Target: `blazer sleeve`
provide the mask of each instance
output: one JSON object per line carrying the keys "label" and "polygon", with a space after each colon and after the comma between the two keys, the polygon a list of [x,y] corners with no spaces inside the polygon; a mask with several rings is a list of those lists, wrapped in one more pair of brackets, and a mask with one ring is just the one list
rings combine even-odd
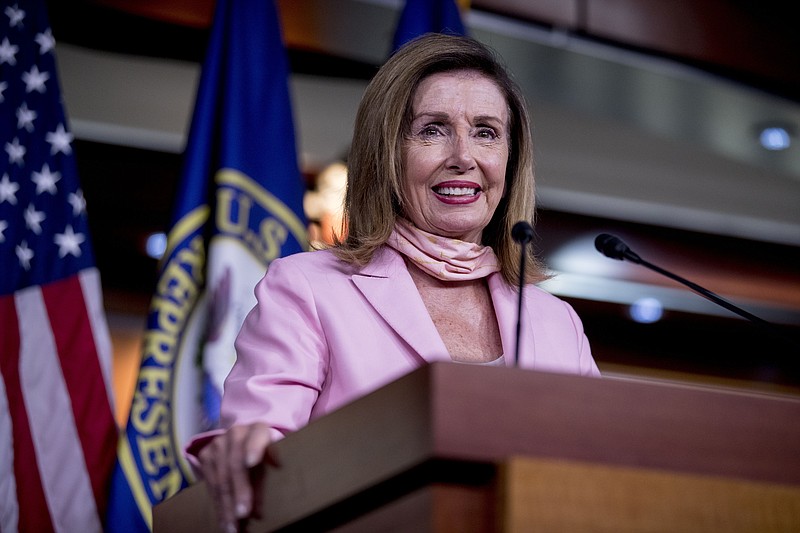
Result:
{"label": "blazer sleeve", "polygon": [[[235,342],[236,360],[225,381],[221,407],[221,427],[226,428],[236,425],[262,421],[272,427],[272,440],[277,440],[307,424],[313,407],[325,381],[329,352],[316,310],[313,292],[308,279],[297,265],[288,265],[285,258],[273,260],[268,271],[255,287],[256,304],[246,317]],[[185,448],[191,460],[208,441],[221,432],[217,430],[195,436]]]}
{"label": "blazer sleeve", "polygon": [[297,265],[288,269],[285,260],[278,259],[272,263],[268,272],[255,288],[257,303],[246,318],[235,343],[237,359],[225,383],[220,422],[226,427],[236,424],[264,421],[283,434],[294,431],[308,423],[312,408],[323,386],[328,365],[328,349],[315,304],[313,291],[307,277]]}

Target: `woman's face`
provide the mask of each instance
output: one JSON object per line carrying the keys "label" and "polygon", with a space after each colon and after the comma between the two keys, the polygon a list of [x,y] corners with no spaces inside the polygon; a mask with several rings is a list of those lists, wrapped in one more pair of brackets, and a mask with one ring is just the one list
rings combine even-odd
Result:
{"label": "woman's face", "polygon": [[434,234],[480,243],[483,230],[489,223],[504,192],[506,168],[509,154],[508,106],[499,88],[490,78],[473,71],[456,71],[434,74],[422,80],[412,98],[412,123],[403,146],[405,214],[418,228]]}

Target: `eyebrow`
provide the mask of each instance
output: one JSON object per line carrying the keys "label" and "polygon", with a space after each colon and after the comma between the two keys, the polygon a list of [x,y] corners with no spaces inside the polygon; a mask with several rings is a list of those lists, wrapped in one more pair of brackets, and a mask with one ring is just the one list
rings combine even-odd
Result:
{"label": "eyebrow", "polygon": [[[422,112],[412,117],[412,122],[422,119],[435,120],[440,121],[447,120],[450,118],[449,114],[440,112]],[[478,115],[472,120],[477,123],[497,123],[503,126],[507,125],[507,121],[504,121],[499,117],[492,115]]]}
{"label": "eyebrow", "polygon": [[412,122],[421,119],[429,119],[437,120],[448,119],[449,115],[445,113],[437,112],[422,112],[412,116]]}
{"label": "eyebrow", "polygon": [[503,120],[499,117],[492,115],[480,115],[475,117],[474,118],[475,122],[480,123],[492,122],[496,122],[505,127],[508,121]]}

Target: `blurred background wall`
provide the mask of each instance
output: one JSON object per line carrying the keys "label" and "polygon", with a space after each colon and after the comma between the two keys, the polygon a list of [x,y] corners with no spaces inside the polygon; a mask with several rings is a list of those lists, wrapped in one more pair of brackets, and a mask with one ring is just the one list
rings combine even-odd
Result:
{"label": "blurred background wall", "polygon": [[[544,287],[571,302],[582,317],[601,371],[641,379],[663,379],[791,393],[800,392],[800,349],[670,280],[641,267],[604,258],[594,249],[593,240],[602,231],[618,235],[647,260],[702,285],[774,324],[785,335],[800,340],[800,39],[786,2],[767,0],[474,0],[462,3],[468,32],[498,51],[527,94],[533,116],[539,213],[535,246],[556,277]],[[213,0],[75,0],[48,2],[66,108],[70,120],[115,349],[118,420],[125,421],[148,303],[155,286],[158,259],[147,252],[148,237],[169,229],[183,150],[213,10]],[[315,238],[324,240],[330,215],[314,198],[336,198],[322,183],[337,185],[334,171],[346,158],[355,111],[366,84],[387,55],[402,0],[282,0],[278,3],[292,68],[291,87],[301,167],[309,193],[308,212]]]}

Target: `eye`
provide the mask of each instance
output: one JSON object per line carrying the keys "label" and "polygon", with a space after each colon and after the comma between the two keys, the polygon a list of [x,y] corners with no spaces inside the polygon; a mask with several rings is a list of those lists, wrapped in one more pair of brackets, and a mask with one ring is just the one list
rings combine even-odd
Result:
{"label": "eye", "polygon": [[437,136],[441,134],[441,126],[437,124],[429,124],[424,126],[420,132],[420,135],[424,137],[433,137]]}
{"label": "eye", "polygon": [[493,128],[485,127],[480,127],[476,133],[477,137],[484,139],[493,140],[497,138],[497,133]]}

